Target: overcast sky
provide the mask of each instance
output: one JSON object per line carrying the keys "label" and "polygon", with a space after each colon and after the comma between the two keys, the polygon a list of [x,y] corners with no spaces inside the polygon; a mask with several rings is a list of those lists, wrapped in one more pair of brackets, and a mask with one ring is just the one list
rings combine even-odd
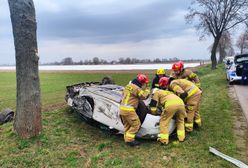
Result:
{"label": "overcast sky", "polygon": [[[37,30],[40,62],[45,63],[59,61],[66,57],[72,57],[74,61],[90,59],[97,57],[108,60],[117,60],[122,57],[138,58],[140,59],[147,58],[151,59],[158,58],[168,58],[177,57],[181,59],[189,59],[194,58],[209,59],[209,52],[207,49],[211,43],[211,38],[199,42],[197,34],[192,25],[186,25],[184,18],[191,0],[124,0],[34,0],[36,12],[38,31]],[[8,4],[6,0],[0,0],[0,64],[14,64],[15,62],[13,37]]]}

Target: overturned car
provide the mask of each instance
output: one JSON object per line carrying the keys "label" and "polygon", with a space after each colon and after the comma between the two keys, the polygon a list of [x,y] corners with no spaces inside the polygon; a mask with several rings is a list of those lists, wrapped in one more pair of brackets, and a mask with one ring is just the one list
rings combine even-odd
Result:
{"label": "overturned car", "polygon": [[[124,130],[124,127],[119,116],[119,108],[122,97],[122,93],[125,87],[113,84],[104,84],[96,82],[87,82],[85,83],[81,83],[69,86],[66,87],[67,91],[65,98],[68,105],[85,120],[92,123],[96,123],[96,125],[104,126],[104,127],[114,132],[123,134]],[[147,104],[149,103],[149,99],[144,101],[140,101],[136,112],[141,122],[141,127],[137,135],[138,138],[151,139],[155,139],[159,133],[159,126],[160,116],[151,114],[149,108],[147,108]],[[175,120],[172,120],[169,127],[169,133],[171,134],[175,129]]]}

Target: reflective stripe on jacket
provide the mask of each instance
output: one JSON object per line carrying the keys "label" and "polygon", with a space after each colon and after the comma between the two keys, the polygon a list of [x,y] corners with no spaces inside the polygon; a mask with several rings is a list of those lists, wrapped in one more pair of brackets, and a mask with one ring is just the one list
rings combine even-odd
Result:
{"label": "reflective stripe on jacket", "polygon": [[198,93],[200,94],[201,92],[199,88],[193,83],[185,79],[177,79],[173,80],[170,84],[170,89],[179,96],[181,94],[185,92],[189,93],[188,94],[187,98],[191,97],[193,95]]}
{"label": "reflective stripe on jacket", "polygon": [[195,83],[196,86],[200,87],[200,82],[199,78],[192,70],[188,69],[184,69],[179,75],[177,75],[172,71],[170,75],[170,77],[172,77],[176,79],[186,79],[194,83]]}
{"label": "reflective stripe on jacket", "polygon": [[158,103],[156,104],[155,105],[151,107],[151,111],[154,113],[157,109],[158,106],[163,106],[161,107],[167,108],[171,106],[180,105],[184,105],[184,104],[183,100],[176,95],[172,92],[165,90],[160,90],[156,91],[152,96],[152,98],[151,102],[152,100]]}
{"label": "reflective stripe on jacket", "polygon": [[135,109],[133,107],[129,106],[122,106],[121,104],[120,109],[120,110],[129,111],[135,111]]}
{"label": "reflective stripe on jacket", "polygon": [[140,99],[143,100],[148,98],[150,91],[151,90],[145,89],[147,90],[142,90],[141,88],[136,85],[131,83],[126,86],[123,92],[123,95],[120,108],[121,110],[125,110],[127,111],[132,108],[135,109],[137,108],[138,104]]}

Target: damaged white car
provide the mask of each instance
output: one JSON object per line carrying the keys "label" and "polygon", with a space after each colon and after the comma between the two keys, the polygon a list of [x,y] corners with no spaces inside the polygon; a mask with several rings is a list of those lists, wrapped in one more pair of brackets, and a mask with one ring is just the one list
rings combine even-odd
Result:
{"label": "damaged white car", "polygon": [[[67,86],[67,92],[65,98],[66,101],[69,106],[84,119],[87,121],[93,122],[105,127],[105,129],[114,130],[114,132],[123,134],[124,130],[124,127],[119,116],[119,108],[122,97],[122,93],[124,89],[124,87],[112,84],[101,84],[97,82],[87,82],[85,83],[81,83],[69,86]],[[146,107],[149,103],[150,99],[144,101],[140,101],[136,112],[138,115],[141,122],[141,127],[137,135],[138,138],[151,139],[155,139],[159,133],[159,126],[160,116],[156,116],[151,114],[149,108]],[[175,129],[176,125],[174,119],[170,122],[169,131],[170,135]]]}

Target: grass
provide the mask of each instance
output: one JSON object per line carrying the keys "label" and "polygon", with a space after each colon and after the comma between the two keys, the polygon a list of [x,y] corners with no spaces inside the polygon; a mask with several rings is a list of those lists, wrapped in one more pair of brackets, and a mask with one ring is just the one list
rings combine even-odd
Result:
{"label": "grass", "polygon": [[[0,126],[0,167],[102,167],[131,167],[135,168],[144,167],[226,167],[234,167],[231,164],[209,153],[207,148],[210,146],[214,147],[226,154],[239,159],[240,155],[237,153],[234,135],[232,129],[233,125],[232,116],[233,105],[229,97],[223,67],[218,67],[217,70],[211,71],[209,66],[202,67],[197,70],[202,82],[204,92],[201,104],[201,113],[203,120],[203,128],[195,131],[188,136],[184,143],[171,143],[167,146],[161,146],[155,141],[144,141],[140,147],[131,148],[124,144],[122,136],[117,136],[93,127],[82,121],[68,108],[60,108],[53,110],[47,110],[42,113],[43,129],[42,133],[37,137],[26,140],[21,139],[17,136],[12,127],[13,123],[8,123]],[[135,77],[135,74],[95,74],[63,73],[41,73],[41,90],[43,106],[48,106],[64,102],[65,86],[79,82],[86,81],[99,81],[104,76],[109,75],[113,77],[117,84],[124,85],[131,79]],[[15,108],[15,74],[11,72],[1,72],[0,75],[0,109],[7,107]]]}

